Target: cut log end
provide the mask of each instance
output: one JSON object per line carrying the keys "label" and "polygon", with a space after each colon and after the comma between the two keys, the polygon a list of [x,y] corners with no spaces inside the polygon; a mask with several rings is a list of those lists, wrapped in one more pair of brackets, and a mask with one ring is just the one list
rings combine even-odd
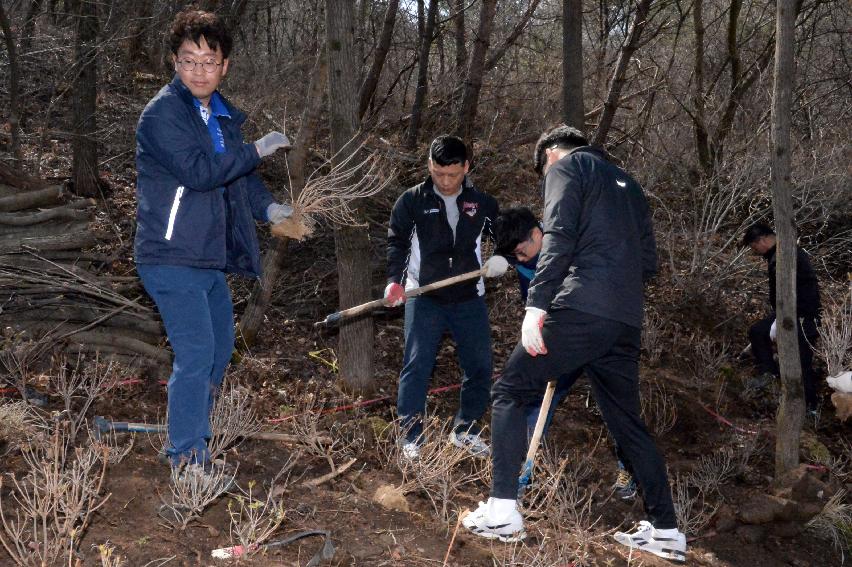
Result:
{"label": "cut log end", "polygon": [[289,238],[294,240],[301,241],[308,237],[312,236],[314,229],[311,222],[305,217],[295,212],[292,216],[279,223],[272,225],[271,230],[272,235],[278,238]]}

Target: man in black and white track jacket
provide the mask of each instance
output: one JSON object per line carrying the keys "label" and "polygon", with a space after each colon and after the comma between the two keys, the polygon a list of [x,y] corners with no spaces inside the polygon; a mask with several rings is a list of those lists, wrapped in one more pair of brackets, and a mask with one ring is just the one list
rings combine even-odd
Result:
{"label": "man in black and white track jacket", "polygon": [[494,198],[476,189],[466,176],[469,168],[469,154],[463,140],[452,136],[440,136],[431,143],[428,165],[430,176],[426,181],[405,191],[394,205],[390,221],[387,252],[388,278],[385,297],[389,305],[405,304],[405,349],[398,394],[398,411],[405,434],[401,440],[404,457],[417,459],[423,430],[422,421],[430,378],[443,334],[449,329],[457,345],[460,365],[464,371],[459,407],[450,441],[478,456],[486,457],[490,450],[481,438],[476,423],[488,408],[492,371],[490,328],[482,278],[459,283],[405,301],[405,291],[485,267],[487,278],[502,275],[507,267],[506,259],[497,255],[483,264],[481,245],[483,236],[492,238],[491,223],[498,213],[498,205]]}

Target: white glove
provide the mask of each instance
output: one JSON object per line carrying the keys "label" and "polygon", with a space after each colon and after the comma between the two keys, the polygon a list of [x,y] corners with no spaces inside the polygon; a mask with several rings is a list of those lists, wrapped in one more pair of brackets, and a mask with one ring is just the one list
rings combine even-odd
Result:
{"label": "white glove", "polygon": [[526,307],[526,313],[522,324],[521,335],[522,344],[529,355],[534,357],[540,354],[547,354],[547,350],[542,337],[542,329],[547,311],[534,307]]}
{"label": "white glove", "polygon": [[284,148],[288,149],[292,147],[290,142],[286,135],[277,131],[273,131],[254,142],[258,155],[262,158],[269,156],[279,149]]}
{"label": "white glove", "polygon": [[774,342],[776,342],[777,336],[777,332],[776,321],[778,320],[773,320],[773,322],[770,328],[770,332],[769,333],[770,339]]}
{"label": "white glove", "polygon": [[293,213],[293,209],[291,206],[286,204],[272,203],[267,208],[266,212],[270,223],[275,224],[279,223],[290,217]]}
{"label": "white glove", "polygon": [[507,270],[508,266],[508,262],[504,256],[494,255],[487,260],[483,266],[485,270],[484,275],[489,278],[502,276]]}

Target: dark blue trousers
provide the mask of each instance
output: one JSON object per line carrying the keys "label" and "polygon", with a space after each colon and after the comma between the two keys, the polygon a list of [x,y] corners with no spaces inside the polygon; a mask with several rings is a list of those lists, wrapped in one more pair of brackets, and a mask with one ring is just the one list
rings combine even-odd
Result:
{"label": "dark blue trousers", "polygon": [[457,432],[478,430],[475,422],[481,418],[488,407],[492,373],[492,359],[490,329],[486,304],[483,297],[456,303],[443,303],[424,296],[409,299],[405,305],[404,335],[405,341],[404,357],[398,392],[397,410],[408,441],[415,441],[422,433],[422,417],[425,412],[427,392],[439,346],[445,332],[450,332],[456,344],[459,363],[464,373],[460,395],[460,405],[454,421],[454,427]]}
{"label": "dark blue trousers", "polygon": [[541,332],[549,354],[531,357],[519,343],[507,362],[502,376],[492,387],[492,447],[493,481],[491,497],[515,500],[518,489],[518,478],[526,448],[527,423],[525,419],[530,407],[539,405],[548,380],[553,376],[562,376],[583,369],[591,382],[592,390],[604,421],[617,446],[620,456],[637,481],[643,493],[645,508],[651,522],[657,529],[676,528],[676,518],[664,461],[640,415],[638,364],[640,348],[640,329],[615,321],[573,310],[566,309],[548,312]]}
{"label": "dark blue trousers", "polygon": [[218,270],[168,265],[137,265],[137,270],[146,290],[157,305],[175,356],[168,386],[168,429],[170,445],[167,450],[171,463],[176,466],[184,458],[194,462],[204,462],[208,459],[207,442],[211,435],[209,418],[215,397],[233,352],[235,337],[231,294],[223,272]]}

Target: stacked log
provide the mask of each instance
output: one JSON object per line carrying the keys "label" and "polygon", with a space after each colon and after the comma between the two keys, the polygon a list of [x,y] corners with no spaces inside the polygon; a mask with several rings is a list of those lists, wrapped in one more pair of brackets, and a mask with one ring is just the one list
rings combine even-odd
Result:
{"label": "stacked log", "polygon": [[145,295],[136,277],[111,276],[107,270],[112,258],[95,250],[104,244],[92,228],[97,204],[94,200],[74,197],[61,186],[23,175],[0,165],[0,325],[6,337],[13,336],[20,340],[49,341],[55,350],[69,354],[94,353],[149,370],[158,376],[169,370],[172,355],[164,347],[164,330],[155,310],[147,303],[139,302]]}

